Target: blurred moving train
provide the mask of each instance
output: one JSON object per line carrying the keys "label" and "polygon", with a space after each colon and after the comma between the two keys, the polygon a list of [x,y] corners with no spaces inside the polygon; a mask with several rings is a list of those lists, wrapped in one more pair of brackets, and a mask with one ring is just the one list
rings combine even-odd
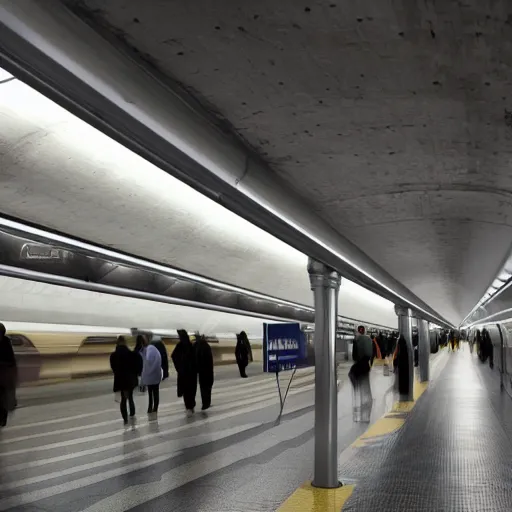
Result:
{"label": "blurred moving train", "polygon": [[[142,333],[159,337],[165,344],[170,355],[178,341],[177,334],[161,334],[129,329],[122,332],[45,332],[18,330],[8,330],[7,334],[11,339],[19,367],[19,385],[26,385],[41,383],[51,383],[80,378],[106,375],[110,373],[109,356],[115,347],[117,336],[121,334],[125,336],[130,347],[134,348],[136,333]],[[236,335],[208,336],[216,365],[235,364],[234,350],[236,343]],[[350,347],[357,324],[344,322],[339,325],[337,340],[337,352],[351,353]],[[263,360],[262,339],[249,336],[255,363]],[[437,352],[439,344],[439,336],[437,331],[430,331],[431,352]],[[305,332],[310,352],[312,349],[314,326],[306,326]],[[369,332],[375,334],[380,332],[390,335],[390,331],[370,327]],[[417,336],[414,330],[413,341],[417,341]]]}
{"label": "blurred moving train", "polygon": [[[25,385],[33,383],[49,383],[78,378],[110,374],[109,356],[115,347],[118,334],[114,333],[24,332],[13,331],[8,331],[18,363],[19,385]],[[212,349],[215,365],[235,363],[234,349],[236,342],[236,338],[234,334],[232,338],[224,337],[207,337]],[[177,334],[160,336],[170,355],[178,340]],[[261,340],[251,340],[254,361],[262,361],[262,351]],[[133,348],[135,344],[135,336],[119,332],[127,338],[129,346]]]}

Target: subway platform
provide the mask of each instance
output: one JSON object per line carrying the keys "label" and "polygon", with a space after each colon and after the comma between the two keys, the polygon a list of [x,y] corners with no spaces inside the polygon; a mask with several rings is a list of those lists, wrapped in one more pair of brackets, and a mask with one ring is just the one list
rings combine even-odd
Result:
{"label": "subway platform", "polygon": [[[249,379],[240,380],[235,367],[221,367],[216,375],[212,409],[204,415],[197,411],[193,418],[187,420],[182,402],[177,397],[173,378],[163,386],[158,421],[147,421],[145,395],[136,395],[137,423],[126,429],[123,425],[111,390],[112,380],[78,381],[39,388],[22,389],[19,393],[19,407],[0,434],[0,510],[69,512],[80,511],[205,511],[232,512],[277,510],[300,485],[312,477],[314,407],[314,373],[312,368],[298,371],[293,381],[280,423],[276,425],[279,408],[279,399],[274,375],[258,374],[256,364],[249,367]],[[339,453],[367,430],[368,424],[352,423],[352,392],[347,377],[349,363],[340,363],[339,368]],[[375,402],[371,421],[378,419],[393,403],[393,377],[383,376],[382,367],[377,367],[372,375]],[[282,373],[282,385],[286,388],[288,373]]]}
{"label": "subway platform", "polygon": [[[342,511],[359,512],[375,511],[388,512],[412,511],[423,512],[439,511],[454,512],[503,512],[512,510],[512,398],[505,392],[500,392],[499,374],[479,362],[476,354],[470,355],[467,345],[464,350],[454,353],[445,353],[442,367],[420,399],[405,414],[405,423],[401,428],[391,429],[383,435],[371,435],[358,441],[342,455],[340,462],[340,479],[347,483],[348,498],[343,505]],[[393,421],[392,414],[388,414],[387,418]]]}
{"label": "subway platform", "polygon": [[[157,421],[149,421],[145,414],[146,396],[137,395],[138,422],[125,429],[107,379],[90,382],[94,397],[83,392],[73,399],[76,382],[20,392],[20,407],[0,435],[0,510],[27,511],[203,511],[208,512],[323,511],[512,511],[512,400],[506,393],[500,393],[498,374],[482,364],[467,350],[452,354],[443,351],[431,358],[431,384],[415,386],[415,402],[396,403],[393,376],[385,376],[378,365],[371,374],[374,400],[370,424],[352,422],[352,390],[346,377],[349,363],[339,364],[339,476],[344,486],[334,491],[317,491],[306,483],[312,479],[314,407],[314,369],[299,370],[293,382],[280,423],[276,424],[280,404],[274,376],[254,373],[246,381],[237,377],[235,367],[219,368],[211,411],[186,419],[181,401],[176,398],[174,381],[167,382],[162,392],[161,411]],[[61,388],[62,400],[49,399]]]}

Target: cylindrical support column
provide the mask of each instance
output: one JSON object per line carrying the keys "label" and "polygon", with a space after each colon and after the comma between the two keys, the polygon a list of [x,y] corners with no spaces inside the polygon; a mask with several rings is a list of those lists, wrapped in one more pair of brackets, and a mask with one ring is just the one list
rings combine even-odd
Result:
{"label": "cylindrical support column", "polygon": [[407,346],[409,377],[409,388],[406,394],[400,394],[400,401],[413,401],[414,399],[413,391],[414,381],[414,351],[412,341],[412,313],[410,309],[402,306],[395,306],[395,311],[398,317],[398,324],[399,334],[404,336]]}
{"label": "cylindrical support column", "polygon": [[430,343],[429,322],[421,318],[417,318],[418,326],[418,356],[419,368],[420,382],[427,382],[429,379],[429,371],[430,349]]}
{"label": "cylindrical support column", "polygon": [[338,296],[341,279],[339,273],[323,264],[314,260],[310,259],[308,263],[308,271],[312,290],[314,294],[315,318],[314,350],[315,354],[315,452],[313,485],[322,488],[335,488],[339,486],[338,475],[338,424],[336,354],[335,350],[338,306]]}

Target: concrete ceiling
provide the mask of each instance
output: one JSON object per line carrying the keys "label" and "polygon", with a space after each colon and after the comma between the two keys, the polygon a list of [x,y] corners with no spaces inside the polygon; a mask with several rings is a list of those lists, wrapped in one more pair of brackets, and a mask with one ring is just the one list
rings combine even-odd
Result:
{"label": "concrete ceiling", "polygon": [[[80,238],[276,297],[312,306],[313,298],[306,269],[306,256],[224,208],[151,164],[77,118],[18,80],[0,83],[0,214],[5,214]],[[124,314],[120,305],[128,302],[116,298],[112,315],[100,303],[82,316],[82,301],[64,300],[68,307],[49,316],[61,319],[34,320],[48,315],[45,303],[60,308],[54,300],[41,303],[42,310],[38,314],[33,308],[6,320],[129,327],[137,316],[130,305]],[[340,315],[382,325],[395,326],[396,319],[392,303],[344,279],[340,293]],[[161,307],[149,302],[144,310],[155,309],[147,321],[156,322]],[[8,303],[18,308],[18,296],[11,297],[2,289]],[[146,326],[144,317],[136,323]],[[170,319],[160,317],[164,325]],[[161,311],[171,311],[167,305]]]}
{"label": "concrete ceiling", "polygon": [[306,203],[432,307],[457,324],[483,295],[509,252],[512,240],[512,223],[510,155],[512,148],[512,99],[510,95],[512,72],[512,18],[507,1],[447,2],[400,1],[383,3],[366,0],[350,1],[269,1],[197,1],[67,0],[68,4],[92,25],[105,27],[165,74],[187,87],[223,124],[227,123],[268,161],[272,168],[303,196]]}

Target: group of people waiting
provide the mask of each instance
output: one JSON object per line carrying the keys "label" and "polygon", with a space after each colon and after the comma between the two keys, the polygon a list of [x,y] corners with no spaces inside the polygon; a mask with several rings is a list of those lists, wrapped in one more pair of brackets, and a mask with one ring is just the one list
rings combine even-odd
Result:
{"label": "group of people waiting", "polygon": [[[143,391],[147,389],[148,397],[148,414],[157,415],[160,401],[160,383],[169,377],[169,363],[165,344],[158,338],[150,341],[148,335],[138,334],[136,340],[136,344],[133,350],[128,349],[126,338],[122,336],[118,337],[115,351],[110,355],[110,363],[114,376],[114,393],[121,393],[120,410],[125,424],[136,415],[135,403],[133,399],[134,390],[138,387]],[[213,358],[211,348],[203,335],[197,334],[193,345],[186,330],[178,330],[179,340],[171,356],[178,377],[177,382],[177,391],[178,397],[183,397],[187,414],[192,415],[196,406],[197,382],[199,378],[202,401],[202,410],[208,409],[211,405],[211,392],[214,380]]]}
{"label": "group of people waiting", "polygon": [[[142,391],[148,391],[148,414],[155,416],[158,412],[160,397],[159,389],[161,382],[169,377],[169,366],[166,345],[158,338],[153,338],[151,343],[148,336],[139,334],[133,351],[128,348],[125,336],[118,337],[115,351],[110,355],[110,363],[114,376],[114,392],[121,394],[120,408],[124,423],[128,423],[130,418],[134,418],[136,413],[133,397],[134,390],[138,387]],[[177,374],[177,396],[183,399],[188,416],[193,415],[196,405],[197,384],[199,383],[203,412],[211,407],[212,388],[214,383],[214,362],[211,348],[205,336],[197,333],[193,344],[186,330],[180,329],[178,333],[179,340],[170,356]],[[237,337],[235,355],[241,378],[247,378],[246,369],[252,358],[252,350],[246,333],[242,331]]]}

